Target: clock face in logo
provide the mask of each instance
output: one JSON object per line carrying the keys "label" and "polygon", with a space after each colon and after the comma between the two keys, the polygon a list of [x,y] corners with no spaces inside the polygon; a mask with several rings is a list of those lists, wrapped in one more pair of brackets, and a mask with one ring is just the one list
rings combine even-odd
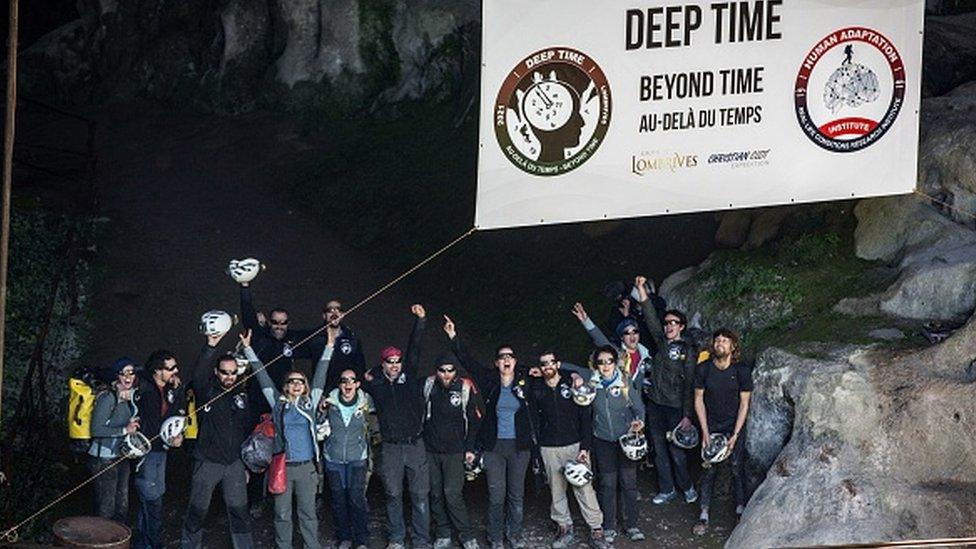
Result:
{"label": "clock face in logo", "polygon": [[542,81],[535,84],[526,91],[523,97],[522,111],[526,114],[526,120],[533,128],[544,131],[555,131],[565,126],[570,120],[579,101],[578,94],[567,85],[557,81]]}
{"label": "clock face in logo", "polygon": [[574,49],[563,47],[552,47],[530,54],[511,70],[499,90],[494,109],[494,121],[496,137],[503,153],[515,166],[530,174],[546,176],[563,174],[578,167],[592,156],[604,139],[609,125],[611,110],[610,88],[602,69],[586,55]]}

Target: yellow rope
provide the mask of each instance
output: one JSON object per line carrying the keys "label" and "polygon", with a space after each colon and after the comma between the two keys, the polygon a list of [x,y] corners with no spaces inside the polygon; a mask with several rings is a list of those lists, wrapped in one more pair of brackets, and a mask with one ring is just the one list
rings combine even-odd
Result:
{"label": "yellow rope", "polygon": [[[121,463],[129,460],[123,457],[115,461],[105,468],[82,482],[12,527],[0,533],[0,542],[7,543],[15,543],[17,539],[17,531],[24,526],[103,474]],[[475,232],[477,228],[473,227],[414,266],[398,276],[347,310],[344,316],[348,315],[398,283]],[[206,402],[198,406],[198,410],[208,406],[229,393],[262,370],[286,356],[282,353],[272,359],[259,368],[244,376],[233,385]],[[291,347],[297,348],[304,344],[327,328],[328,324],[325,324]],[[161,436],[157,433],[149,439],[150,444]]]}
{"label": "yellow rope", "polygon": [[952,205],[946,202],[929,195],[915,188],[914,193],[918,196],[920,196],[928,199],[938,204],[976,220],[976,214],[963,210]]}

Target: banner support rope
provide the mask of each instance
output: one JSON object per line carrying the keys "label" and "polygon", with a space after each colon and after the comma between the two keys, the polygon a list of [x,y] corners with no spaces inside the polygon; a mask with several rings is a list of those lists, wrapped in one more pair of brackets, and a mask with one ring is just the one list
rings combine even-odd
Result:
{"label": "banner support rope", "polygon": [[[25,525],[52,508],[62,501],[93,481],[101,475],[120,464],[126,462],[129,458],[122,457],[112,463],[107,467],[88,478],[18,523],[0,533],[0,543],[16,543],[18,538],[17,531]],[[346,311],[343,316],[347,316],[441,255],[477,231],[477,226],[468,230],[421,261],[396,277],[357,303]],[[282,353],[272,359],[256,370],[243,377],[234,384],[203,404],[198,405],[198,410],[208,406],[231,392],[262,370],[286,356]],[[291,347],[298,348],[322,332],[328,327],[327,322]],[[153,436],[148,438],[150,444],[161,436],[157,433]]]}

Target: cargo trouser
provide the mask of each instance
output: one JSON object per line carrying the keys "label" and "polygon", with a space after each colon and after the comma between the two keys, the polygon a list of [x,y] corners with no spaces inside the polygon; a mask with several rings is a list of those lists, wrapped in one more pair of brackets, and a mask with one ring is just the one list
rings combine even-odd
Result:
{"label": "cargo trouser", "polygon": [[423,440],[419,439],[413,442],[401,444],[383,441],[380,459],[380,471],[386,494],[386,506],[388,521],[390,543],[404,543],[406,532],[403,513],[403,484],[406,477],[412,506],[413,545],[422,545],[430,542],[429,529],[429,488],[430,482],[427,455]]}
{"label": "cargo trouser", "polygon": [[289,549],[293,546],[292,542],[294,529],[293,516],[293,501],[297,503],[297,511],[301,535],[306,549],[319,549],[321,545],[318,535],[318,524],[316,512],[316,497],[318,481],[318,474],[312,460],[299,463],[286,463],[287,484],[285,493],[274,496],[274,505],[275,517],[274,524],[276,545],[282,549]]}
{"label": "cargo trouser", "polygon": [[163,504],[163,496],[165,492],[166,451],[159,450],[148,453],[135,475],[135,485],[139,499],[139,507],[137,513],[137,523],[138,533],[134,545],[135,549],[161,549],[165,545],[162,538]]}
{"label": "cargo trouser", "polygon": [[466,504],[463,498],[464,476],[464,453],[446,454],[428,453],[430,473],[430,501],[431,513],[435,530],[434,537],[438,539],[451,538],[451,524],[457,529],[462,543],[475,538],[476,534],[471,524]]}
{"label": "cargo trouser", "polygon": [[[514,439],[498,439],[493,450],[484,454],[484,462],[489,491],[488,539],[492,543],[503,543],[506,536],[511,540],[521,537],[523,526],[523,514],[525,478],[530,457],[530,450],[518,450]],[[506,503],[508,507],[507,517],[505,511]]]}
{"label": "cargo trouser", "polygon": [[181,549],[198,549],[201,545],[204,521],[216,486],[220,484],[229,519],[230,536],[234,549],[250,549],[254,547],[251,531],[251,518],[247,509],[246,471],[242,461],[236,460],[229,465],[199,460],[195,460],[193,464],[192,483],[187,514],[182,531]]}
{"label": "cargo trouser", "polygon": [[127,460],[112,466],[120,458],[97,458],[89,455],[88,462],[88,467],[91,474],[95,475],[106,469],[110,469],[95,479],[93,484],[95,515],[125,524],[128,520],[128,510],[129,482],[131,470],[131,463]]}
{"label": "cargo trouser", "polygon": [[[566,462],[577,458],[579,451],[579,442],[567,446],[555,447],[539,447],[548,478],[552,500],[550,510],[550,518],[559,525],[571,528],[573,523],[568,503],[567,491],[568,483],[563,473],[563,468]],[[599,506],[596,493],[592,482],[582,486],[573,486],[573,492],[584,520],[591,530],[602,528],[603,514]]]}

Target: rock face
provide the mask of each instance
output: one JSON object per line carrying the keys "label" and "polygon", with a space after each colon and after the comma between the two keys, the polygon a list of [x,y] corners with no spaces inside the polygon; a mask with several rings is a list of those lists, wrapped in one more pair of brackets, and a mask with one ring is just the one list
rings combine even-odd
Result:
{"label": "rock face", "polygon": [[976,350],[976,324],[972,322],[942,345],[898,358],[870,348],[838,348],[827,351],[825,359],[806,359],[772,348],[760,355],[754,371],[755,388],[748,426],[748,472],[753,485],[758,484],[742,519],[726,545],[731,548],[833,544],[916,538],[970,536],[976,533],[976,525],[966,518],[976,511],[973,479],[976,474],[976,443],[968,434],[976,425],[976,404],[972,398],[973,386],[966,374],[968,359]]}
{"label": "rock face", "polygon": [[[922,96],[938,96],[944,94],[963,83],[976,80],[976,13],[967,13],[960,15],[926,17],[923,51],[925,70],[922,76]],[[940,2],[942,9],[935,13],[960,13],[955,10],[947,9],[952,2]],[[971,6],[968,11],[973,11]]]}
{"label": "rock face", "polygon": [[23,53],[22,87],[26,94],[64,103],[81,103],[119,96],[145,95],[161,101],[231,112],[247,111],[258,105],[292,108],[337,108],[346,112],[372,106],[377,97],[390,101],[459,93],[463,73],[477,69],[479,4],[471,0],[229,0],[217,3],[177,0],[160,3],[153,0],[91,0],[79,2],[82,18],[49,34]]}

